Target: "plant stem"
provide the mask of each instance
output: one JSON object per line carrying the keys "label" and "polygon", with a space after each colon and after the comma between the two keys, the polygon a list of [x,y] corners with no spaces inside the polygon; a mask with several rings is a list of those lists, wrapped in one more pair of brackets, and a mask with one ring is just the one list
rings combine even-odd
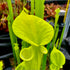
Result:
{"label": "plant stem", "polygon": [[15,43],[14,39],[15,41],[11,28],[12,30],[11,24],[8,20],[8,26],[10,38],[12,46],[13,54],[13,55],[15,59],[15,66],[16,64],[16,56],[14,48],[14,43]]}
{"label": "plant stem", "polygon": [[16,43],[14,48],[17,60],[17,63],[20,64],[20,59],[19,55],[20,51],[17,43]]}
{"label": "plant stem", "polygon": [[63,28],[62,33],[60,39],[58,50],[59,49],[61,48],[61,44],[63,39],[64,29],[65,31],[66,22]]}
{"label": "plant stem", "polygon": [[12,28],[12,24],[14,19],[13,18],[13,11],[12,7],[11,0],[7,0],[9,11],[8,21],[8,25],[9,33],[11,41],[13,51],[13,55],[15,59],[15,65],[16,63],[16,57],[14,49],[14,43],[18,42],[17,41],[17,39],[13,32]]}
{"label": "plant stem", "polygon": [[[59,19],[59,12],[60,12],[60,9],[59,8],[54,11],[56,12],[56,15],[55,15],[54,37],[53,37],[53,41],[52,41],[52,49],[54,46],[55,45],[55,42],[58,34],[58,31],[59,31],[59,27],[57,28],[58,19]],[[57,29],[57,30],[56,29]]]}
{"label": "plant stem", "polygon": [[35,0],[35,15],[43,19],[44,17],[44,1],[46,0]]}
{"label": "plant stem", "polygon": [[[46,70],[46,63],[48,54],[44,54],[42,64],[42,70]],[[49,52],[50,46],[50,42],[46,47]]]}
{"label": "plant stem", "polygon": [[56,44],[56,48],[57,48],[59,43],[59,39],[58,37]]}
{"label": "plant stem", "polygon": [[12,7],[11,0],[7,0],[7,2],[9,10],[9,14],[11,21],[10,19],[11,23],[13,23],[13,19],[14,21],[13,16],[13,11]]}
{"label": "plant stem", "polygon": [[54,47],[58,34],[59,30],[59,24],[56,29],[54,39],[52,43],[53,47]]}
{"label": "plant stem", "polygon": [[34,15],[34,0],[31,0],[31,15]]}
{"label": "plant stem", "polygon": [[54,30],[55,30],[54,33],[56,31],[57,23],[58,23],[59,15],[60,9],[59,8],[55,10],[56,14],[55,15],[55,23]]}
{"label": "plant stem", "polygon": [[33,62],[34,67],[33,65],[34,69],[32,70],[40,70],[41,64],[42,59],[43,55],[40,50],[40,47],[32,46],[34,51],[34,55]]}
{"label": "plant stem", "polygon": [[68,0],[66,8],[66,10],[63,22],[65,23],[66,18],[69,5],[70,1],[70,0]]}

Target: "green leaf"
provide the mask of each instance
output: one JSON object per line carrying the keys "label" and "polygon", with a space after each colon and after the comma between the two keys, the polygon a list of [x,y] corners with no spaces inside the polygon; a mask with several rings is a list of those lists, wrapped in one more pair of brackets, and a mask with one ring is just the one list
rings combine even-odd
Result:
{"label": "green leaf", "polygon": [[47,44],[52,40],[54,33],[53,27],[47,22],[40,18],[33,15],[27,15],[23,10],[20,15],[14,20],[12,28],[13,28],[13,32],[16,33],[14,34],[23,40],[31,44],[32,45],[38,46],[41,45],[46,45]]}
{"label": "green leaf", "polygon": [[48,52],[48,50],[43,46],[41,46],[40,49],[43,54],[47,54]]}
{"label": "green leaf", "polygon": [[65,57],[63,53],[54,47],[50,55],[50,58],[52,63],[60,68],[65,64]]}
{"label": "green leaf", "polygon": [[45,0],[35,0],[35,15],[43,19],[44,17],[44,7],[45,9],[44,4]]}
{"label": "green leaf", "polygon": [[50,65],[50,70],[58,70],[61,69],[53,64]]}
{"label": "green leaf", "polygon": [[23,48],[20,52],[20,58],[25,61],[30,61],[33,57],[34,56],[32,46],[31,46],[27,48]]}
{"label": "green leaf", "polygon": [[18,66],[17,66],[15,70],[25,70],[25,62],[20,63]]}
{"label": "green leaf", "polygon": [[3,61],[0,61],[0,70],[3,70]]}
{"label": "green leaf", "polygon": [[31,11],[28,10],[23,6],[23,9],[27,14]]}
{"label": "green leaf", "polygon": [[34,12],[34,3],[35,5],[34,1],[36,0],[31,0],[31,13],[33,16]]}

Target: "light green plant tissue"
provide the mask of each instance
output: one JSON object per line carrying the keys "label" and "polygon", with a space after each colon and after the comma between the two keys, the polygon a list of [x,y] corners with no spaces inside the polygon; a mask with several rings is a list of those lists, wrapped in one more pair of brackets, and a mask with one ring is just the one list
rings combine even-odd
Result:
{"label": "light green plant tissue", "polygon": [[[47,52],[47,49],[43,46],[49,43],[52,39],[54,35],[54,31],[53,28],[49,23],[38,17],[33,15],[30,15],[26,14],[23,10],[20,15],[15,19],[12,26],[14,34],[21,39],[27,42],[28,43],[32,45],[27,48],[23,48],[20,53],[20,57],[23,61],[23,66],[24,70],[40,70],[41,66],[41,62],[42,60],[43,54],[47,54],[48,50]],[[17,70],[21,70],[20,67],[22,67],[22,64],[19,64],[16,69]]]}

